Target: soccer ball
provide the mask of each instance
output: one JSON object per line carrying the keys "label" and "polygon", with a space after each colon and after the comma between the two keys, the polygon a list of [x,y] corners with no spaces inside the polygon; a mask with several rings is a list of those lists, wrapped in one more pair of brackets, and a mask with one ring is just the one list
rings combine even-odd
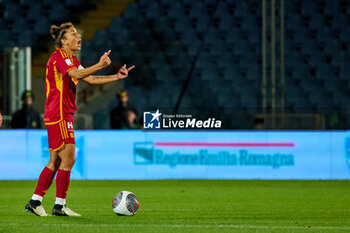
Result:
{"label": "soccer ball", "polygon": [[113,209],[113,210],[117,215],[124,216],[133,216],[137,211],[139,207],[139,202],[137,198],[132,192],[126,191],[121,191],[114,197],[112,205]]}

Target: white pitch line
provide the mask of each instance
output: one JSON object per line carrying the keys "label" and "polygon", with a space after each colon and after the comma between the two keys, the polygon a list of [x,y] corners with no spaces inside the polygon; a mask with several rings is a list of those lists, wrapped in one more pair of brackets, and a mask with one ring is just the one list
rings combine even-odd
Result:
{"label": "white pitch line", "polygon": [[[52,226],[67,227],[75,226],[86,227],[91,227],[95,226],[102,227],[154,227],[163,228],[161,227],[169,228],[167,227],[176,228],[220,228],[243,229],[294,229],[313,230],[317,229],[318,230],[350,230],[350,226],[274,226],[252,225],[233,225],[229,224],[229,225],[220,224],[216,225],[200,224],[197,225],[191,224],[139,224],[135,223],[131,224],[85,224],[84,223],[80,224],[40,224],[36,223],[36,225],[52,227]],[[8,223],[7,226],[32,226],[32,224]]]}

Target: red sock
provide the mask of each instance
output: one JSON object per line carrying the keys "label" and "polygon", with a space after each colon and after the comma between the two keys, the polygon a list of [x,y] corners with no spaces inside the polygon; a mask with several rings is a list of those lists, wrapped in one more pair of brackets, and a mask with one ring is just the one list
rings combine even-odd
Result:
{"label": "red sock", "polygon": [[53,181],[57,171],[55,171],[54,173],[53,171],[51,178],[50,176],[50,180],[48,184],[47,191],[49,189]]}
{"label": "red sock", "polygon": [[56,197],[64,199],[66,199],[66,196],[67,194],[70,181],[70,175],[71,171],[67,171],[59,169],[57,174],[56,181]]}
{"label": "red sock", "polygon": [[55,172],[46,167],[45,167],[41,173],[39,177],[38,181],[34,194],[44,197],[52,182],[55,175]]}

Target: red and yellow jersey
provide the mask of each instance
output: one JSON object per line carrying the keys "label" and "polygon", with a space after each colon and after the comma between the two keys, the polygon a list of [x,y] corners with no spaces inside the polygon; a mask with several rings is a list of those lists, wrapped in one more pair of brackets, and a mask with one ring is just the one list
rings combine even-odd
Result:
{"label": "red and yellow jersey", "polygon": [[76,104],[75,100],[76,96],[76,86],[78,81],[70,77],[68,73],[71,69],[75,67],[79,69],[80,64],[78,60],[74,54],[71,58],[63,49],[57,49],[51,56],[47,64],[46,69],[46,93],[45,112],[44,121],[46,125],[54,124],[62,120],[73,121],[73,116],[76,111]]}

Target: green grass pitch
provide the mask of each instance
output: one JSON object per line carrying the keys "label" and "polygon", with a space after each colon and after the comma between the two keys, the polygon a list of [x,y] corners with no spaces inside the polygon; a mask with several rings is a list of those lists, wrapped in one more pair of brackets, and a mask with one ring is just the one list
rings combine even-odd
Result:
{"label": "green grass pitch", "polygon": [[[255,181],[223,180],[162,180],[160,181],[71,181],[67,202],[69,208],[83,215],[80,217],[39,217],[25,212],[24,207],[30,198],[35,187],[36,181],[0,181],[0,232],[100,232],[217,232],[294,232],[350,232],[350,181]],[[140,201],[140,208],[134,217],[123,217],[115,215],[111,207],[114,196],[121,190],[126,190],[134,192]],[[55,182],[42,203],[48,213],[51,213],[55,196]]]}

